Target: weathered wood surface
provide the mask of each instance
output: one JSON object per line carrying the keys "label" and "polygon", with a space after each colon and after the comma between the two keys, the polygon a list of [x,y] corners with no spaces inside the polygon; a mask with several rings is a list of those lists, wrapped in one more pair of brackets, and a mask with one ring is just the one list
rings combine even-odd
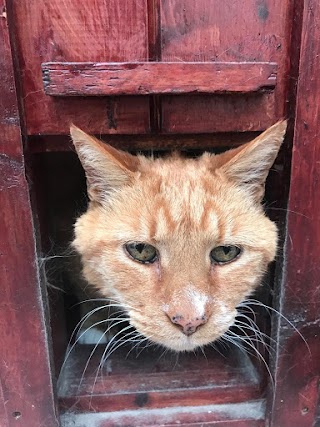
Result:
{"label": "weathered wood surface", "polygon": [[[292,325],[279,317],[274,336],[277,338],[277,363],[275,367],[275,390],[272,394],[272,403],[270,421],[272,427],[289,427],[293,426],[306,427],[313,426],[316,418],[319,399],[320,357],[320,269],[318,248],[320,240],[320,123],[319,109],[320,89],[320,3],[316,0],[306,0],[304,6],[300,64],[293,146],[290,187],[287,220],[287,233],[285,249],[285,260],[283,281],[279,296],[279,311],[291,321]],[[307,343],[299,336],[297,330],[302,334]]]}
{"label": "weathered wood surface", "polygon": [[172,408],[144,411],[129,411],[109,413],[85,414],[68,413],[61,415],[62,427],[70,427],[77,426],[85,427],[89,426],[102,427],[136,426],[143,427],[173,427],[178,425],[182,427],[209,427],[213,426],[224,427],[264,427],[265,423],[263,419],[264,405],[264,401],[255,401],[242,404],[224,405],[210,405],[197,407],[191,406],[183,408]]}
{"label": "weathered wood surface", "polygon": [[219,62],[211,63],[142,62],[136,63],[46,63],[42,64],[44,88],[47,95],[58,96],[92,96],[115,95],[137,95],[199,93],[245,93],[274,88],[276,84],[276,74],[277,66],[273,63]]}
{"label": "weathered wood surface", "polygon": [[178,362],[176,355],[165,355],[161,357],[158,350],[149,350],[133,349],[129,346],[117,350],[110,358],[102,370],[97,371],[104,348],[96,350],[91,358],[89,366],[85,369],[87,361],[93,349],[91,346],[78,346],[70,355],[68,362],[65,366],[61,378],[59,392],[60,407],[66,411],[70,410],[83,413],[90,412],[108,412],[125,410],[161,408],[168,407],[197,406],[216,404],[236,403],[259,399],[263,394],[261,377],[248,357],[244,356],[237,348],[232,348],[223,356],[212,350],[206,349],[206,359],[200,351],[197,355],[192,354],[180,355]]}
{"label": "weathered wood surface", "polygon": [[183,62],[204,61],[239,61],[243,62],[260,61],[274,62],[278,63],[277,85],[274,94],[267,94],[257,97],[247,97],[199,96],[191,98],[184,96],[176,97],[166,96],[162,98],[162,130],[166,133],[189,133],[229,131],[262,130],[286,115],[285,93],[288,75],[288,50],[290,46],[290,11],[293,2],[286,0],[280,2],[276,0],[248,0],[240,3],[236,0],[201,0],[192,2],[187,0],[165,0],[160,2],[159,32],[161,32],[161,61],[179,61]]}
{"label": "weathered wood surface", "polygon": [[56,415],[50,367],[47,330],[42,302],[46,299],[40,291],[33,222],[23,155],[19,112],[15,86],[7,17],[9,12],[4,1],[0,0],[0,161],[0,204],[1,208],[0,223],[0,275],[1,279],[0,296],[0,426],[7,427],[21,425],[28,427],[42,426],[54,427],[59,425]]}
{"label": "weathered wood surface", "polygon": [[[167,0],[109,1],[107,7],[97,2],[70,0],[54,0],[49,4],[43,0],[13,0],[19,61],[21,72],[28,134],[67,134],[70,122],[76,122],[91,133],[138,134],[159,132],[170,133],[201,133],[205,132],[263,130],[285,114],[285,93],[288,46],[290,42],[290,2],[286,0],[280,3],[273,0],[248,0],[239,9],[238,2],[233,0],[227,3],[222,0],[199,0],[195,2]],[[44,93],[41,71],[41,62],[135,62],[148,61],[188,63],[193,62],[272,62],[279,63],[275,93],[267,93],[249,101],[246,96],[204,96],[193,97],[191,102],[186,96],[125,97],[71,97],[54,99]],[[252,109],[247,110],[252,103]]]}
{"label": "weathered wood surface", "polygon": [[128,97],[94,98],[81,99],[76,97],[67,99],[53,99],[44,93],[42,78],[41,63],[51,61],[75,62],[84,61],[89,62],[116,61],[148,61],[147,5],[145,0],[109,0],[105,2],[81,0],[12,0],[14,15],[14,25],[17,38],[17,52],[19,59],[23,96],[28,134],[68,134],[70,123],[74,122],[93,133],[128,133],[133,134],[148,133],[150,129],[149,98],[144,96],[132,99]]}

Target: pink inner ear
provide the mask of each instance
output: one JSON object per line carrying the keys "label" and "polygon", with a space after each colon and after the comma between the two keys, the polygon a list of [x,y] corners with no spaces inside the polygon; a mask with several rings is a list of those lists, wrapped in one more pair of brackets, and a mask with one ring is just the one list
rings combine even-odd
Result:
{"label": "pink inner ear", "polygon": [[71,135],[79,158],[86,173],[88,188],[88,194],[91,201],[95,201],[101,203],[106,200],[112,191],[128,184],[133,177],[133,173],[138,170],[139,162],[139,158],[128,153],[118,150],[107,144],[105,144],[94,137],[88,135],[79,128],[71,126]]}
{"label": "pink inner ear", "polygon": [[87,153],[89,158],[90,152],[103,156],[106,156],[110,162],[112,162],[119,167],[126,169],[132,172],[137,171],[139,166],[139,160],[137,157],[123,151],[117,149],[106,143],[104,143],[96,138],[87,134],[79,128],[71,124],[70,130],[71,136],[77,152],[82,163],[85,168],[85,160],[89,161],[93,159],[84,159],[79,150],[81,147],[86,146],[88,147]]}
{"label": "pink inner ear", "polygon": [[238,148],[222,154],[220,159],[215,162],[219,164],[218,168],[222,173],[226,177],[232,182],[240,186],[256,199],[256,201],[260,201],[263,196],[264,190],[264,186],[268,173],[274,162],[282,143],[286,127],[286,122],[279,122],[268,129],[252,141]]}

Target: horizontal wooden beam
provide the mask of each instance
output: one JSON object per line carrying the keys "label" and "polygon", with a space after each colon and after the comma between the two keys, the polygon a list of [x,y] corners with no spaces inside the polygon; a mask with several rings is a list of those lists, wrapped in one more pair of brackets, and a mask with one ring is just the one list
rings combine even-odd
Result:
{"label": "horizontal wooden beam", "polygon": [[44,86],[46,94],[53,96],[91,96],[126,95],[175,94],[198,93],[242,93],[255,92],[275,88],[276,81],[277,64],[265,62],[177,62],[97,63],[80,63],[52,62],[42,64]]}

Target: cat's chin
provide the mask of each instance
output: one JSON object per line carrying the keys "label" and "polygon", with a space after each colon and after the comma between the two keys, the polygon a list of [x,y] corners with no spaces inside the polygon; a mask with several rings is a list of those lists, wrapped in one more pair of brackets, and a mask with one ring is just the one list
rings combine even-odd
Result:
{"label": "cat's chin", "polygon": [[174,339],[167,338],[169,339],[161,339],[157,340],[155,336],[149,340],[168,349],[177,352],[187,352],[195,350],[211,343],[220,337],[221,335],[214,337],[210,339],[199,338],[195,336],[188,336],[181,334],[181,336],[176,337],[175,335]]}
{"label": "cat's chin", "polygon": [[[177,352],[186,352],[193,351],[206,345],[214,341],[214,339],[210,340],[198,340],[192,337],[182,336],[178,339],[161,341],[157,342],[157,344],[160,344],[170,350]],[[218,337],[214,338],[217,339]]]}
{"label": "cat's chin", "polygon": [[195,340],[191,340],[190,338],[186,337],[186,339],[177,340],[170,342],[162,343],[162,345],[169,349],[174,351],[177,352],[186,352],[193,351],[207,344],[209,344],[210,341],[201,344],[196,342]]}

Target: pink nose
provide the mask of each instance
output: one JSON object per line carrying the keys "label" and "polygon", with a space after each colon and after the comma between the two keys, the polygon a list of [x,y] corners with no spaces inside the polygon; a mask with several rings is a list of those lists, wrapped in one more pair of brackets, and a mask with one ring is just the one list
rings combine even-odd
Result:
{"label": "pink nose", "polygon": [[193,334],[198,328],[200,326],[206,323],[207,321],[207,316],[205,315],[198,317],[192,318],[192,319],[184,317],[184,316],[180,314],[176,314],[173,316],[169,317],[172,323],[176,324],[177,326],[181,327],[183,333],[188,336]]}

